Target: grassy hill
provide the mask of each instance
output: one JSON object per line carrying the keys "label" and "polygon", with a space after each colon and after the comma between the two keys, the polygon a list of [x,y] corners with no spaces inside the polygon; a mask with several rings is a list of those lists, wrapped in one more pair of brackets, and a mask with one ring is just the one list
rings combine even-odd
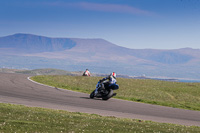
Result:
{"label": "grassy hill", "polygon": [[40,69],[28,70],[18,71],[17,73],[29,74],[38,75],[68,75],[73,73],[68,71],[56,69],[46,68],[48,69]]}
{"label": "grassy hill", "polygon": [[19,73],[23,71],[24,70],[14,69],[10,69],[4,68],[0,68],[0,72],[5,73]]}
{"label": "grassy hill", "polygon": [[5,73],[18,73],[32,75],[66,75],[81,76],[83,73],[83,71],[72,72],[59,69],[46,68],[42,69],[26,70],[14,69],[0,68],[0,72]]}

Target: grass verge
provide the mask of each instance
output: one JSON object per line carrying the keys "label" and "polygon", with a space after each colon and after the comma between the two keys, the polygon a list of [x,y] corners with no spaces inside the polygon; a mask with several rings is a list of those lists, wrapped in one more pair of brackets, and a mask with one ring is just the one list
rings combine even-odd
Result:
{"label": "grass verge", "polygon": [[[117,90],[117,94],[116,98],[132,101],[134,101],[153,104],[172,107],[192,110],[196,110],[200,111],[200,83],[190,83],[172,82],[153,80],[132,79],[118,78],[117,80],[119,85],[119,89]],[[102,77],[90,77],[76,76],[50,75],[46,75],[44,76],[37,76],[31,77],[32,80],[45,84],[56,87],[76,91],[87,93],[91,93],[95,88],[96,84]]]}
{"label": "grass verge", "polygon": [[34,107],[28,107],[21,105],[14,105],[10,104],[0,103],[0,132],[4,133],[19,132],[49,132],[56,133],[60,132],[71,133],[89,133],[93,132],[98,133],[98,132],[111,133],[118,133],[126,132],[124,133],[132,132],[130,133],[137,132],[154,133],[158,132],[167,133],[189,133],[187,132],[193,133],[200,132],[200,127],[192,126],[184,126],[172,124],[157,123],[155,122],[139,120],[127,119],[118,118],[114,117],[105,117],[94,114],[89,115],[84,113],[74,112],[70,112],[58,110],[46,109]]}

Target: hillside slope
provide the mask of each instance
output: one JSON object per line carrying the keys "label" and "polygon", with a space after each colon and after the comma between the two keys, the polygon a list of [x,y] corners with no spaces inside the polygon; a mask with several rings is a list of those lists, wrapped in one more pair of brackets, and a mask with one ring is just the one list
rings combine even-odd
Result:
{"label": "hillside slope", "polygon": [[8,36],[4,37],[0,37],[0,65],[5,67],[24,68],[32,69],[43,68],[55,68],[67,70],[79,71],[80,69],[91,68],[94,72],[98,72],[105,73],[112,71],[116,71],[122,74],[136,75],[140,75],[144,74],[152,76],[184,77],[195,78],[200,78],[198,70],[200,66],[200,49],[185,48],[179,49],[170,50],[148,49],[131,49],[119,46],[102,39],[91,39],[69,38],[53,38],[35,35],[27,34],[15,34]]}

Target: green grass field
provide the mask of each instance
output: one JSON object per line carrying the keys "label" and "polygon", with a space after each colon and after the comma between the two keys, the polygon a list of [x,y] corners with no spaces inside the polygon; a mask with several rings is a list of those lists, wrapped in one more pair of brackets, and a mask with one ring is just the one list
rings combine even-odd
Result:
{"label": "green grass field", "polygon": [[[119,88],[120,89],[116,90],[117,94],[116,98],[132,101],[134,101],[153,104],[172,107],[192,110],[196,110],[200,111],[200,83],[191,83],[171,82],[155,80],[129,79],[121,78],[117,78],[117,84],[119,84]],[[35,76],[31,78],[35,81],[52,86],[60,88],[72,90],[86,93],[90,93],[94,90],[97,83],[102,77],[92,77],[72,76],[49,75],[47,76]]]}
{"label": "green grass field", "polygon": [[46,109],[34,107],[28,107],[20,105],[14,105],[10,104],[0,103],[0,133],[39,133],[43,132],[58,133],[130,133],[171,133],[195,133],[200,132],[200,127],[192,126],[183,126],[179,125],[171,124],[158,123],[149,121],[126,119],[111,117],[105,117],[93,114],[90,115],[88,114],[76,112],[75,113],[64,111],[58,110]]}

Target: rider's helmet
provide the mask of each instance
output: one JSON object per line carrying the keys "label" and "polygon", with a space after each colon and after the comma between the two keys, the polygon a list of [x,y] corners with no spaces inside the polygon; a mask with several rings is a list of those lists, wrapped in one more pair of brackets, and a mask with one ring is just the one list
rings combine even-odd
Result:
{"label": "rider's helmet", "polygon": [[116,80],[116,73],[114,72],[113,71],[110,75],[111,78],[115,78]]}

